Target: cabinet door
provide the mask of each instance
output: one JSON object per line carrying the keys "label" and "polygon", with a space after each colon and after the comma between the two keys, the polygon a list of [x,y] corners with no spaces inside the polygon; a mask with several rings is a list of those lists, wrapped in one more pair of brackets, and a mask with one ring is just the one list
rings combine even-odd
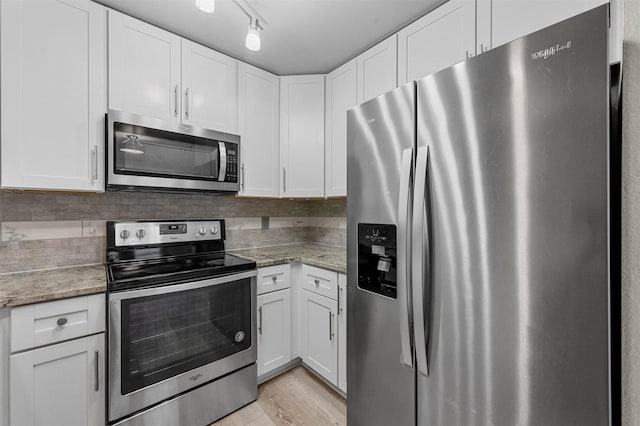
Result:
{"label": "cabinet door", "polygon": [[14,188],[95,191],[104,191],[104,116],[106,109],[106,8],[85,0],[54,0],[32,1],[1,1],[1,107],[1,187]]}
{"label": "cabinet door", "polygon": [[304,362],[333,385],[338,385],[338,351],[336,315],[337,309],[336,301],[304,289],[302,299],[303,303],[302,309],[301,354]]}
{"label": "cabinet door", "polygon": [[[492,47],[496,47],[586,11],[597,6],[609,2],[606,0],[479,0],[479,10],[490,8],[491,35],[489,41]],[[488,13],[483,13],[484,22]]]}
{"label": "cabinet door", "polygon": [[181,40],[178,36],[115,11],[109,10],[109,108],[166,120],[179,121],[180,117]]}
{"label": "cabinet door", "polygon": [[325,117],[325,196],[346,196],[346,179],[347,161],[346,146],[347,142],[346,117],[346,111],[357,104],[356,60],[353,59],[326,76]]}
{"label": "cabinet door", "polygon": [[99,334],[16,354],[10,356],[10,416],[12,425],[41,425],[45,426],[92,425],[105,425],[104,333]]}
{"label": "cabinet door", "polygon": [[245,63],[239,62],[238,67],[238,132],[241,138],[241,155],[240,176],[241,188],[238,196],[259,197],[279,197],[279,110],[280,80],[277,76]]}
{"label": "cabinet door", "polygon": [[338,299],[337,303],[338,325],[338,388],[346,394],[347,392],[347,324],[346,275],[342,274],[338,274]]}
{"label": "cabinet door", "polygon": [[283,76],[280,81],[281,94],[280,99],[281,107],[280,114],[281,126],[281,164],[282,170],[280,175],[281,183],[280,188],[282,197],[324,197],[324,75]]}
{"label": "cabinet door", "polygon": [[416,80],[462,61],[475,54],[475,0],[451,0],[403,29],[398,34],[398,77],[400,85]]}
{"label": "cabinet door", "polygon": [[197,126],[234,134],[237,132],[237,60],[200,45],[183,39],[182,44],[182,122]]}
{"label": "cabinet door", "polygon": [[258,377],[286,364],[291,360],[291,335],[290,330],[291,316],[290,289],[286,289],[261,295],[257,298],[258,314]]}
{"label": "cabinet door", "polygon": [[356,58],[357,64],[357,104],[361,103],[378,96],[397,87],[398,82],[397,73],[397,35],[394,35],[381,42],[360,55]]}

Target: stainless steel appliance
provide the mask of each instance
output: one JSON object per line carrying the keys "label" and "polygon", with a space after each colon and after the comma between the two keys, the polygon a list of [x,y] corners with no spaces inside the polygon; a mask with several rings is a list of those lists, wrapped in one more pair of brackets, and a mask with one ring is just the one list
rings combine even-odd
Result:
{"label": "stainless steel appliance", "polygon": [[108,322],[109,384],[108,403],[109,423],[121,425],[205,425],[257,399],[256,342],[256,281],[257,271],[255,263],[224,252],[225,227],[224,220],[156,222],[107,222]]}
{"label": "stainless steel appliance", "polygon": [[615,347],[610,337],[610,233],[608,8],[603,6],[397,89],[348,111],[348,388],[348,424],[355,425],[602,425],[616,423],[616,402],[611,399],[620,378],[612,377]]}
{"label": "stainless steel appliance", "polygon": [[239,190],[238,169],[240,162],[239,136],[177,123],[169,122],[118,111],[109,110],[107,115],[106,146],[107,159],[106,170],[107,190],[150,190],[175,191],[237,192]]}

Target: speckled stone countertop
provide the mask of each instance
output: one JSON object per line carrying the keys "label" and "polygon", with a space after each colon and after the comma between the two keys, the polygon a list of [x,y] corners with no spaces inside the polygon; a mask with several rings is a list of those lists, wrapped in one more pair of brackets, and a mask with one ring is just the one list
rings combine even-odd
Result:
{"label": "speckled stone countertop", "polygon": [[264,267],[287,263],[296,261],[321,268],[331,270],[340,273],[346,274],[346,248],[312,243],[302,243],[231,251],[230,253],[255,261],[258,267]]}
{"label": "speckled stone countertop", "polygon": [[92,265],[86,266],[74,267],[28,272],[5,274],[0,275],[0,307],[11,307],[85,295],[100,293],[106,291],[106,273],[104,265]]}

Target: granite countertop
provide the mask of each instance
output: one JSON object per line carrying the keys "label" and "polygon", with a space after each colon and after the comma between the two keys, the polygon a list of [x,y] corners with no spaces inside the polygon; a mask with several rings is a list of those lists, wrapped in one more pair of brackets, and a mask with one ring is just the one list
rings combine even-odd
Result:
{"label": "granite countertop", "polygon": [[[84,266],[6,274],[0,274],[0,307],[10,307],[106,292],[106,274],[104,265],[90,265]],[[263,267],[287,263],[295,261],[341,273],[346,274],[346,248],[312,243],[301,243],[285,245],[230,251],[230,253],[255,261],[258,267]]]}
{"label": "granite countertop", "polygon": [[83,266],[18,273],[4,274],[0,275],[0,307],[13,307],[23,305],[92,294],[106,292],[106,274],[104,265]]}
{"label": "granite countertop", "polygon": [[229,251],[231,253],[256,262],[258,267],[264,267],[287,263],[295,261],[345,274],[347,270],[346,265],[346,248],[313,243],[301,243],[276,246]]}

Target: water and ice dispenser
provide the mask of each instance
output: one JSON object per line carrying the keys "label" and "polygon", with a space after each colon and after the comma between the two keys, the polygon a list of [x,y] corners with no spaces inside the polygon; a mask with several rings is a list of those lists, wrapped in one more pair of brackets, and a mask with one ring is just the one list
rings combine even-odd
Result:
{"label": "water and ice dispenser", "polygon": [[358,223],[358,287],[362,289],[395,299],[397,295],[397,255],[396,225]]}

